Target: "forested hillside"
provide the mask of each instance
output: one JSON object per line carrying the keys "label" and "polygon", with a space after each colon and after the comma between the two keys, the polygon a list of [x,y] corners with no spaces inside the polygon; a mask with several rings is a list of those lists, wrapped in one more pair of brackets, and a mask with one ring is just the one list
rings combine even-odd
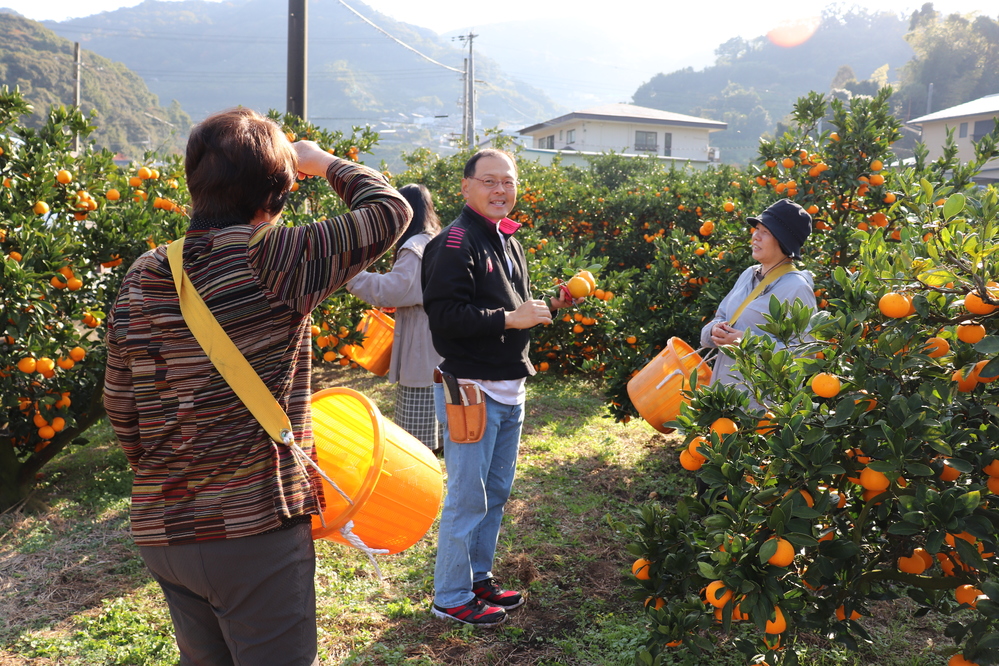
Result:
{"label": "forested hillside", "polygon": [[[903,69],[895,100],[896,112],[903,120],[947,108],[991,94],[999,93],[999,21],[987,16],[940,15],[932,10],[932,3],[927,3],[920,11],[913,14],[906,39],[915,51],[915,56]],[[928,109],[929,84],[933,84],[933,90]]]}
{"label": "forested hillside", "polygon": [[[171,152],[180,148],[186,139],[191,118],[175,103],[164,109],[142,79],[124,65],[84,50],[82,58],[81,85],[81,107],[86,114],[96,110],[98,128],[92,137],[99,145],[132,157],[139,156],[147,150]],[[74,100],[75,74],[73,42],[57,35],[39,23],[8,13],[0,13],[0,85],[17,86],[34,107],[34,113],[26,121],[27,127],[38,127],[43,123],[51,105],[72,105]]]}
{"label": "forested hillside", "polygon": [[712,144],[720,147],[725,163],[745,163],[757,153],[759,136],[774,132],[776,124],[792,111],[794,100],[810,91],[828,92],[841,66],[848,66],[861,80],[879,76],[885,84],[913,56],[912,48],[903,40],[908,24],[891,13],[872,14],[857,9],[839,17],[828,10],[813,36],[801,45],[789,48],[777,45],[764,36],[749,40],[734,38],[717,47],[715,65],[696,72],[689,68],[656,76],[637,90],[633,98],[635,104],[728,122],[728,130],[712,135]]}
{"label": "forested hillside", "polygon": [[[141,75],[160,98],[176,100],[197,120],[214,111],[238,104],[263,109],[286,109],[287,3],[270,0],[232,0],[228,2],[181,1],[177,2],[146,2],[134,7],[49,25],[60,34],[81,41],[87,48],[124,63]],[[415,124],[414,113],[429,121],[434,116],[450,116],[436,124],[460,130],[462,83],[463,60],[467,52],[462,43],[442,39],[431,31],[395,21],[357,1],[348,4],[387,32],[438,62],[432,63],[382,33],[335,0],[310,0],[308,7],[309,117],[321,126],[341,129],[356,125],[373,124],[386,118]],[[478,115],[487,128],[502,122],[516,125],[556,114],[556,107],[543,92],[510,80],[488,59],[476,57]]]}
{"label": "forested hillside", "polygon": [[[943,16],[929,2],[907,19],[891,13],[871,13],[856,8],[841,14],[835,6],[827,10],[812,38],[794,47],[781,46],[763,36],[748,41],[737,37],[717,47],[715,65],[700,71],[686,69],[658,75],[638,89],[632,98],[636,104],[728,122],[728,130],[712,136],[712,143],[721,148],[724,162],[744,164],[754,156],[759,136],[779,130],[797,98],[810,91],[834,94],[842,98],[873,94],[879,87],[891,84],[896,92],[892,99],[893,112],[902,121],[999,92],[999,23],[986,16],[964,17],[959,15]],[[907,132],[897,150],[903,154],[917,136]],[[934,88],[928,109],[927,98],[931,82]]]}

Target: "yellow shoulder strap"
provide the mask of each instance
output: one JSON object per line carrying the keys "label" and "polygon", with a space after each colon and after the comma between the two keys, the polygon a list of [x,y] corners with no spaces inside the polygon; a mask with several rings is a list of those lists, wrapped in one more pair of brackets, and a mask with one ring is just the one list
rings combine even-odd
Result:
{"label": "yellow shoulder strap", "polygon": [[278,443],[288,443],[284,433],[291,435],[292,427],[289,418],[263,382],[223,329],[191,282],[183,267],[182,255],[184,239],[180,238],[169,245],[167,253],[169,263],[178,294],[182,316],[202,349],[231,388],[265,429],[270,437]]}
{"label": "yellow shoulder strap", "polygon": [[752,291],[738,308],[728,322],[730,325],[734,325],[737,320],[749,303],[756,299],[768,285],[772,283],[780,277],[795,269],[792,263],[788,262],[770,271]]}

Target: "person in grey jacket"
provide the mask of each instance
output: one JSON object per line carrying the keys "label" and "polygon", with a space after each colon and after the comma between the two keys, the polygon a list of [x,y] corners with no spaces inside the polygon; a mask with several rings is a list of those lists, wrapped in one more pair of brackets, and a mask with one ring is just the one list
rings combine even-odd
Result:
{"label": "person in grey jacket", "polygon": [[376,307],[396,308],[392,351],[388,377],[390,382],[399,384],[393,421],[435,452],[442,447],[442,439],[435,412],[433,393],[433,370],[442,361],[433,346],[427,315],[423,307],[421,268],[425,246],[441,229],[429,190],[424,185],[408,184],[398,189],[414,211],[413,219],[399,240],[393,266],[388,273],[363,272],[347,283],[346,288],[352,294]]}
{"label": "person in grey jacket", "polygon": [[[748,268],[741,274],[733,288],[720,303],[714,318],[701,329],[701,346],[713,348],[729,345],[737,345],[747,331],[755,335],[768,335],[758,327],[766,322],[764,315],[769,312],[770,296],[776,296],[781,302],[792,303],[798,298],[809,308],[816,308],[813,277],[806,271],[791,270],[766,286],[760,294],[744,308],[735,325],[728,323],[734,313],[761,281],[772,271],[800,257],[801,247],[811,232],[812,218],[801,206],[785,198],[768,207],[759,217],[749,218],[748,222],[754,228],[751,239],[753,257],[759,264]],[[743,377],[734,367],[734,360],[723,352],[716,355],[712,371],[712,383],[733,384],[746,388]],[[750,408],[755,409],[762,407],[751,397]]]}

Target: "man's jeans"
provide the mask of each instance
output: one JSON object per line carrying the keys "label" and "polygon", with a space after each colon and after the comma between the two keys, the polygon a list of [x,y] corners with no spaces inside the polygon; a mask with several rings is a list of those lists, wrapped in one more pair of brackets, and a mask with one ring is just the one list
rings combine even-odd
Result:
{"label": "man's jeans", "polygon": [[482,439],[476,443],[454,444],[446,425],[443,387],[440,383],[434,385],[435,406],[438,418],[444,426],[444,455],[447,473],[447,492],[440,521],[435,576],[435,604],[445,608],[460,606],[473,599],[472,583],[491,577],[493,563],[503,511],[514,481],[523,417],[523,405],[504,405],[486,395],[487,423]]}

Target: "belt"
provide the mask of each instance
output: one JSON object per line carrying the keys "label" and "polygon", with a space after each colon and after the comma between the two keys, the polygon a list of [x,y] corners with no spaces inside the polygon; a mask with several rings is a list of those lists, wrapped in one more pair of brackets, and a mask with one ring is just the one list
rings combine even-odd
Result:
{"label": "belt", "polygon": [[442,384],[443,380],[441,372],[439,368],[435,368],[433,374],[433,379],[434,383]]}

